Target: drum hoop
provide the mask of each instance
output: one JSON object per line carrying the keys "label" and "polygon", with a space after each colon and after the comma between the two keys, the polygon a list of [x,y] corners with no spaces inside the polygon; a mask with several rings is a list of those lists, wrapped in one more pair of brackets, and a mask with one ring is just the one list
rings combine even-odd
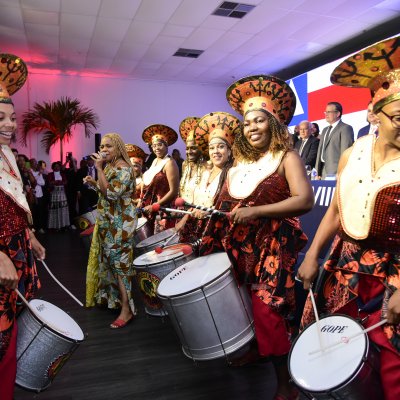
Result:
{"label": "drum hoop", "polygon": [[[154,234],[144,239],[136,245],[137,246],[135,247],[140,249],[159,244],[168,240],[172,235],[166,237],[155,242],[146,244],[145,245],[141,245],[141,243],[150,238],[158,234]],[[160,233],[164,232],[167,230],[163,230],[165,231],[159,232]],[[170,228],[168,229],[172,229],[174,228]]]}
{"label": "drum hoop", "polygon": [[[193,248],[192,251],[190,254],[185,254],[183,253],[177,257],[168,259],[166,259],[163,261],[161,261],[149,264],[139,264],[141,265],[135,264],[135,259],[133,262],[133,266],[137,269],[143,269],[147,267],[155,267],[164,264],[168,262],[180,260],[183,258],[192,256],[193,254]],[[141,257],[141,255],[137,257],[137,258]],[[143,255],[147,254],[148,253],[144,253]],[[172,246],[176,246],[176,243],[175,245]],[[166,250],[168,248],[167,246]]]}
{"label": "drum hoop", "polygon": [[[166,296],[159,294],[158,287],[156,293],[156,294],[159,298],[166,299],[171,299],[180,298],[191,294],[199,290],[202,290],[204,287],[216,282],[219,279],[229,272],[232,272],[233,278],[236,281],[232,266],[231,264],[226,270],[214,278],[210,281],[203,285],[188,291],[177,294],[176,295]],[[184,267],[185,264],[184,264],[180,267]]]}
{"label": "drum hoop", "polygon": [[[32,316],[42,325],[41,329],[45,328],[47,329],[58,336],[70,342],[75,343],[79,343],[83,342],[84,338],[82,339],[77,339],[69,337],[57,331],[42,320],[36,315],[28,308],[25,308],[29,313]],[[80,330],[81,329],[78,324],[67,314],[78,326]],[[85,335],[82,330],[81,330],[83,335],[84,337]]]}
{"label": "drum hoop", "polygon": [[[322,391],[318,391],[307,389],[295,379],[291,372],[290,363],[292,352],[298,339],[300,338],[301,334],[297,336],[293,343],[289,352],[288,359],[288,368],[290,376],[294,383],[299,387],[311,393],[330,393],[338,390],[344,387],[350,383],[358,374],[362,368],[365,362],[365,358],[369,351],[369,340],[368,335],[364,332],[364,336],[366,339],[366,344],[363,355],[360,362],[354,370],[354,373],[348,378],[342,382],[338,385],[333,387],[328,390]],[[362,330],[366,329],[355,319],[345,314],[337,313],[329,315],[320,318],[320,322],[324,319],[329,317],[336,316],[346,317],[353,320]],[[310,327],[316,323],[315,321],[310,323],[303,329],[302,333],[306,331]]]}
{"label": "drum hoop", "polygon": [[141,229],[142,229],[148,225],[148,224],[150,225],[148,220],[141,225],[139,227],[139,219],[138,222],[137,226],[135,230],[135,233]]}

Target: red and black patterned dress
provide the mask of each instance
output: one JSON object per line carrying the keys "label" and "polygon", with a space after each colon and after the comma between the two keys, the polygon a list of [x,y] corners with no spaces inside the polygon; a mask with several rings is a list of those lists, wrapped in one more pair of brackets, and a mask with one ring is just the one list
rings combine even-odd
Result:
{"label": "red and black patterned dress", "polygon": [[[149,185],[144,186],[143,192],[142,207],[147,207],[145,206],[151,205],[157,202],[161,199],[168,193],[170,189],[169,184],[166,173],[162,170],[156,174]],[[162,225],[164,230],[175,226],[175,219],[170,219],[168,220],[161,220],[158,225]],[[155,226],[156,222],[154,213],[150,216],[146,216],[150,222],[151,226]],[[170,207],[170,204],[163,204],[163,207]],[[175,199],[173,199],[172,204]]]}
{"label": "red and black patterned dress", "polygon": [[[338,180],[337,188],[339,211],[341,225],[338,233],[334,240],[317,287],[316,302],[320,314],[343,313],[356,318],[365,319],[364,326],[368,327],[386,317],[387,303],[392,293],[400,288],[400,158],[385,164],[377,171],[373,172],[373,151],[376,135],[366,135],[355,143],[347,163]],[[381,363],[381,376],[385,392],[385,399],[400,399],[400,326],[386,325],[368,332],[368,336],[380,347]],[[305,325],[314,321],[314,314],[311,301],[308,297],[304,310],[302,324]]]}
{"label": "red and black patterned dress", "polygon": [[[26,212],[16,204],[14,200],[0,189],[0,250],[8,256],[12,261],[17,271],[19,279],[18,289],[28,300],[32,298],[39,287],[39,282],[29,237],[28,224]],[[15,378],[16,362],[15,354],[16,350],[16,315],[18,310],[17,301],[17,294],[15,290],[12,290],[0,285],[0,393],[4,390],[3,394],[7,397],[7,393],[13,389],[9,387],[13,383]]]}
{"label": "red and black patterned dress", "polygon": [[[200,250],[202,256],[213,252],[225,250],[229,257],[240,284],[246,284],[251,291],[256,335],[259,347],[260,354],[265,356],[288,354],[290,347],[291,324],[294,319],[295,306],[294,281],[294,268],[298,253],[306,244],[307,238],[301,229],[298,218],[261,218],[250,222],[246,225],[233,225],[228,219],[213,217],[207,227]],[[277,173],[278,162],[275,170],[261,180],[250,195],[240,200],[231,196],[229,176],[222,189],[216,202],[216,209],[223,211],[230,211],[237,208],[258,206],[280,202],[291,196],[287,181]]]}

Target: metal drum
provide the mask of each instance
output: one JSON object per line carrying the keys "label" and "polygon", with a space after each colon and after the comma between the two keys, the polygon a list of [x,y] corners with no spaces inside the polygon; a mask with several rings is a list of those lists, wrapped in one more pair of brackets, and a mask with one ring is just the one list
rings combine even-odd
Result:
{"label": "metal drum", "polygon": [[[363,331],[363,327],[356,321],[348,316],[340,315],[332,315],[319,320],[320,339],[318,333],[318,326],[316,322],[308,326],[296,339],[289,354],[289,372],[293,381],[305,394],[309,394],[312,398],[320,400],[342,399],[351,400],[380,400],[384,398],[379,377],[379,354],[375,347],[370,346],[368,336]],[[325,349],[321,352],[321,345]]]}
{"label": "metal drum", "polygon": [[29,302],[30,306],[35,310],[35,314],[28,308],[24,309],[18,318],[17,357],[17,370],[16,383],[23,388],[34,391],[39,392],[47,388],[63,366],[84,339],[84,334],[76,322],[67,314],[57,307],[45,301],[36,299]]}
{"label": "metal drum", "polygon": [[[187,244],[176,244],[164,248],[162,252],[158,254],[153,250],[141,255],[134,260],[133,265],[136,271],[136,279],[142,295],[146,313],[155,316],[165,316],[167,313],[162,306],[161,302],[156,295],[156,291],[161,280],[169,273],[181,265],[186,263],[195,257],[194,256],[191,246]],[[185,255],[182,251],[183,247],[190,248],[190,253]]]}
{"label": "metal drum", "polygon": [[183,352],[188,357],[194,360],[209,360],[225,356],[239,349],[251,340],[254,335],[252,310],[250,297],[245,287],[239,289],[231,269],[231,265],[226,253],[216,253],[192,260],[171,272],[160,282],[157,293],[167,311],[182,345]]}
{"label": "metal drum", "polygon": [[175,235],[173,239],[168,244],[175,244],[179,242],[179,237],[176,233],[176,231],[173,227],[169,229],[165,230],[151,236],[139,242],[136,246],[136,254],[138,255],[146,253],[164,244],[167,240],[171,238],[171,236]]}
{"label": "metal drum", "polygon": [[90,211],[75,218],[75,225],[82,231],[86,230],[90,226],[95,224],[98,213],[97,209],[93,209],[95,210]]}
{"label": "metal drum", "polygon": [[144,217],[140,217],[139,219],[138,217],[137,227],[135,231],[134,242],[135,246],[136,245],[153,234],[153,230],[148,220]]}

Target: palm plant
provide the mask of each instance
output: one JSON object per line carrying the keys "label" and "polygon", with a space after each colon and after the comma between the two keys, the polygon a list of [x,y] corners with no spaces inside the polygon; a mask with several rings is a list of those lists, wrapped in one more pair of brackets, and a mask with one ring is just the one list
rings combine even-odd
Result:
{"label": "palm plant", "polygon": [[96,113],[90,109],[83,107],[78,99],[73,99],[66,97],[53,102],[44,102],[43,105],[35,103],[32,110],[27,111],[23,115],[23,134],[22,141],[26,146],[27,138],[30,132],[42,133],[43,137],[41,143],[48,155],[51,147],[60,141],[60,160],[63,160],[63,142],[72,138],[72,128],[77,125],[83,125],[86,138],[90,137],[99,124],[99,119]]}

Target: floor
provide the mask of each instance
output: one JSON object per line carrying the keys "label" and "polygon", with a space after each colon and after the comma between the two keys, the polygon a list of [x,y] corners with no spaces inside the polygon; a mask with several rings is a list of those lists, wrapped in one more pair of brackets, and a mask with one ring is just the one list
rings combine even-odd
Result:
{"label": "floor", "polygon": [[[51,279],[43,266],[38,266],[43,287],[40,293],[40,297],[62,309],[75,319],[87,336],[61,370],[49,388],[39,394],[16,388],[15,393],[15,400],[37,399],[42,400],[102,400],[109,399],[194,400],[198,399],[263,400],[273,399],[276,383],[271,362],[262,362],[242,367],[229,367],[224,359],[210,361],[194,362],[186,357],[182,352],[176,335],[168,318],[153,317],[146,314],[142,302],[136,320],[121,330],[111,330],[108,326],[117,314],[107,310],[96,308],[87,309],[79,306]],[[85,279],[87,253],[77,231],[41,234],[40,238],[47,250],[47,264],[58,279],[84,303]]]}

